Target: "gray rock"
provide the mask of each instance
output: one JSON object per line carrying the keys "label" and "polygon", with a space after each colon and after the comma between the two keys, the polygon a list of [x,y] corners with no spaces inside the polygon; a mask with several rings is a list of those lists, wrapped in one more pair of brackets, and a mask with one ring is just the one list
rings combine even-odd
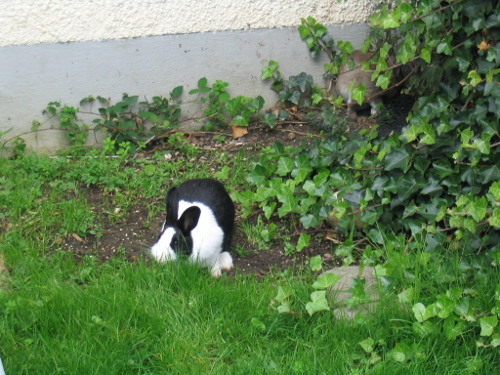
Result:
{"label": "gray rock", "polygon": [[[327,273],[333,273],[341,276],[340,280],[328,290],[327,294],[330,304],[334,306],[334,315],[338,318],[352,319],[358,314],[371,314],[375,305],[379,300],[379,288],[377,280],[374,275],[374,267],[364,267],[362,274],[359,274],[359,266],[348,266],[346,267],[338,267],[324,272]],[[347,307],[346,300],[354,294],[349,291],[353,285],[353,279],[358,278],[365,279],[364,291],[370,302],[360,304],[351,308]]]}

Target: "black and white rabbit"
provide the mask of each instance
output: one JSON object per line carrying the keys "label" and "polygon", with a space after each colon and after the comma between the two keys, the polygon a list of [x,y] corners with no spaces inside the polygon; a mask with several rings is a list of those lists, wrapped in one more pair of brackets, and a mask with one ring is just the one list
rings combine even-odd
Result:
{"label": "black and white rabbit", "polygon": [[234,205],[229,195],[221,183],[212,179],[190,179],[176,187],[172,187],[166,194],[166,218],[156,243],[151,247],[152,256],[160,262],[175,260],[180,254],[188,256],[190,260],[211,268],[211,274],[215,277],[219,277],[222,270],[229,270],[234,266],[229,250],[233,234],[235,213]]}

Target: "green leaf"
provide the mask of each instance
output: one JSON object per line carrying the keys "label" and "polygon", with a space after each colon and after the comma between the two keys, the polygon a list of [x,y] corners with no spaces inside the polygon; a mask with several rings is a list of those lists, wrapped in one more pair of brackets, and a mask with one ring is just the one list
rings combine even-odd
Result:
{"label": "green leaf", "polygon": [[400,342],[395,345],[395,346],[389,353],[393,360],[397,362],[402,363],[406,362],[409,358],[409,356],[411,353],[410,347],[405,343]]}
{"label": "green leaf", "polygon": [[306,303],[306,309],[310,315],[312,315],[317,312],[322,311],[329,310],[328,301],[327,303],[326,295],[326,291],[316,291],[312,293],[311,294],[311,302]]}
{"label": "green leaf", "polygon": [[296,251],[299,252],[301,252],[303,248],[308,247],[310,244],[310,240],[311,236],[310,235],[305,233],[301,233],[298,240],[296,247]]}
{"label": "green leaf", "polygon": [[288,174],[293,170],[294,166],[294,160],[289,157],[280,157],[280,158],[278,162],[276,173],[280,176],[284,176]]}
{"label": "green leaf", "polygon": [[468,78],[471,80],[470,83],[473,87],[477,86],[482,80],[475,70],[471,70],[468,75]]}
{"label": "green leaf", "polygon": [[322,260],[321,255],[317,255],[315,256],[310,258],[309,262],[310,264],[310,269],[313,271],[321,271],[322,269]]}
{"label": "green leaf", "polygon": [[382,74],[378,77],[376,82],[376,86],[381,88],[384,90],[388,88],[389,86],[392,73],[389,70]]}
{"label": "green leaf", "polygon": [[306,25],[304,25],[305,20],[303,18],[303,24],[298,27],[299,34],[301,39],[304,39],[309,36],[311,32],[310,28]]}
{"label": "green leaf", "polygon": [[310,164],[310,158],[306,155],[298,155],[295,160],[294,164],[296,168],[294,168],[291,172],[291,176],[294,177],[296,182],[299,183],[305,180],[307,177],[313,170]]}
{"label": "green leaf", "polygon": [[248,175],[246,180],[258,186],[261,186],[265,180],[266,176],[266,169],[260,164],[256,164],[253,169]]}
{"label": "green leaf", "polygon": [[402,2],[399,7],[401,13],[400,16],[401,23],[405,24],[411,19],[413,15],[414,9],[411,5],[405,2]]}
{"label": "green leaf", "polygon": [[364,101],[366,93],[366,89],[363,84],[364,83],[360,82],[358,87],[354,88],[351,95],[353,100],[354,100],[359,104],[357,105],[362,105]]}
{"label": "green leaf", "polygon": [[399,22],[398,21],[398,14],[395,13],[397,12],[392,12],[391,14],[384,18],[383,17],[382,23],[382,27],[385,29],[396,28],[400,26]]}
{"label": "green leaf", "polygon": [[321,222],[318,217],[312,214],[308,214],[300,218],[300,221],[303,226],[307,229],[313,227],[318,226]]}
{"label": "green leaf", "polygon": [[366,353],[372,353],[374,348],[375,342],[376,341],[370,337],[366,339],[361,341],[358,343]]}
{"label": "green leaf", "polygon": [[495,348],[499,346],[500,346],[500,334],[496,333],[492,335],[491,346]]}
{"label": "green leaf", "polygon": [[433,304],[426,307],[421,303],[416,303],[412,308],[412,310],[417,321],[421,323],[435,316],[434,308]]}
{"label": "green leaf", "polygon": [[480,335],[483,336],[491,336],[493,333],[494,328],[498,325],[498,318],[495,314],[491,316],[487,316],[480,318],[479,317],[479,321],[481,329]]}
{"label": "green leaf", "polygon": [[278,286],[278,290],[277,295],[273,299],[279,302],[283,302],[287,300],[293,293],[293,291],[291,287],[287,286]]}
{"label": "green leaf", "polygon": [[466,205],[466,210],[473,218],[476,222],[478,222],[482,220],[486,215],[488,207],[488,203],[485,197],[483,196],[484,197],[476,198],[478,197],[473,197],[471,201]]}
{"label": "green leaf", "polygon": [[430,63],[431,61],[431,48],[424,47],[420,52],[420,56],[426,63]]}
{"label": "green leaf", "polygon": [[223,166],[221,170],[214,173],[214,177],[218,179],[225,180],[227,180],[229,176],[229,171],[230,173],[231,169],[229,166]]}
{"label": "green leaf", "polygon": [[443,325],[443,329],[446,336],[448,340],[453,340],[459,335],[463,332],[466,327],[465,323],[461,321],[456,322],[454,317],[450,315],[450,317],[446,319]]}
{"label": "green leaf", "polygon": [[409,128],[408,127],[402,135],[408,143],[412,142],[417,139],[417,136],[422,132],[422,128],[419,126],[415,124],[412,124]]}
{"label": "green leaf", "polygon": [[490,186],[489,191],[491,193],[492,193],[495,199],[495,200],[500,201],[500,181],[497,181]]}
{"label": "green leaf", "polygon": [[385,160],[385,165],[384,170],[389,171],[397,168],[402,169],[405,173],[409,168],[410,157],[405,149],[401,148],[400,150],[392,152],[386,155]]}
{"label": "green leaf", "polygon": [[488,221],[491,226],[498,227],[500,228],[500,209],[496,208],[493,212],[491,216],[489,217]]}
{"label": "green leaf", "polygon": [[446,296],[442,296],[436,301],[435,305],[437,312],[437,316],[443,319],[447,318],[454,310],[456,305],[453,301]]}
{"label": "green leaf", "polygon": [[294,211],[298,204],[297,198],[294,197],[293,194],[281,194],[277,196],[278,200],[283,204],[278,208],[278,214],[280,218],[284,217],[287,214]]}
{"label": "green leaf", "polygon": [[198,80],[198,87],[199,89],[203,89],[207,87],[208,80],[204,77]]}
{"label": "green leaf", "polygon": [[176,86],[172,91],[170,95],[170,97],[174,99],[179,97],[182,94],[183,90],[183,86]]}
{"label": "green leaf", "polygon": [[335,285],[341,278],[341,276],[333,273],[323,273],[311,286],[315,289],[326,289],[331,286]]}

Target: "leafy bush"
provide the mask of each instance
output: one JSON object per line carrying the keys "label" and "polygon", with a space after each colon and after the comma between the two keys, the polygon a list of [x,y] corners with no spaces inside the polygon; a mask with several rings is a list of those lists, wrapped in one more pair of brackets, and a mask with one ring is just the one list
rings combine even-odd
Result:
{"label": "leafy bush", "polygon": [[[58,120],[60,129],[66,130],[71,146],[82,146],[86,144],[90,129],[96,132],[103,131],[111,142],[117,152],[126,148],[127,152],[134,153],[138,147],[142,147],[147,140],[177,126],[181,111],[179,98],[183,90],[183,86],[177,86],[170,94],[170,99],[159,96],[154,96],[151,101],[146,101],[139,102],[138,96],[130,96],[124,92],[121,101],[111,105],[110,100],[99,96],[95,97],[89,96],[80,101],[80,108],[64,105],[59,102],[50,102],[43,113],[53,119]],[[92,122],[96,125],[92,128],[79,117],[79,112],[97,116]],[[43,124],[37,121],[33,121],[32,131],[38,131]],[[97,112],[92,111],[96,101],[99,105]],[[81,107],[86,109],[90,107],[89,111],[81,111]]]}
{"label": "leafy bush", "polygon": [[[491,280],[492,285],[481,278],[485,268],[498,267],[500,259],[500,135],[498,125],[500,117],[500,43],[500,9],[494,1],[438,1],[427,0],[383,5],[371,18],[371,36],[361,45],[364,53],[370,48],[375,52],[371,61],[376,66],[371,77],[379,87],[388,88],[395,68],[404,70],[405,91],[417,98],[401,135],[393,134],[386,138],[378,137],[377,127],[354,134],[346,134],[337,127],[331,136],[299,147],[284,147],[278,142],[255,162],[248,179],[256,189],[237,194],[245,213],[259,207],[265,217],[297,215],[305,228],[319,226],[326,222],[344,236],[344,244],[336,249],[336,254],[344,258],[344,263],[378,264],[378,275],[388,279],[400,278],[408,289],[400,295],[401,302],[412,304],[415,320],[413,330],[424,336],[440,331],[450,340],[467,332],[479,332],[478,347],[500,347],[498,328],[499,304],[498,280]],[[326,76],[334,77],[353,49],[348,42],[338,42],[336,51],[324,28],[309,16],[298,29],[314,57],[323,49],[332,61],[324,66]],[[428,269],[439,286],[424,298],[416,281],[420,269]],[[355,256],[353,242],[355,233],[368,238],[371,244]],[[454,267],[448,264],[446,251],[459,251]],[[315,311],[325,308],[325,299],[315,294],[311,303],[320,302]],[[389,69],[386,59],[391,52],[397,64]],[[355,88],[357,97],[364,98],[363,88]],[[271,77],[276,68],[270,67],[264,72]],[[373,251],[371,246],[382,246],[382,251]],[[480,291],[469,288],[483,286]]]}
{"label": "leafy bush", "polygon": [[209,129],[215,126],[227,127],[228,122],[235,126],[246,126],[250,123],[252,116],[256,115],[263,108],[264,100],[261,96],[255,98],[240,96],[232,98],[225,88],[229,86],[229,83],[217,79],[211,88],[208,84],[208,80],[204,77],[199,80],[197,87],[188,93],[201,95],[200,100],[206,107],[203,114],[209,118],[204,127]]}
{"label": "leafy bush", "polygon": [[[246,192],[246,204],[258,203],[268,218],[276,211],[280,217],[290,213],[298,214],[304,227],[316,226],[327,220],[334,224],[340,232],[346,234],[351,231],[356,217],[360,216],[364,232],[376,241],[382,233],[392,232],[406,235],[410,239],[422,239],[429,250],[437,249],[452,239],[467,245],[471,251],[489,250],[493,253],[499,253],[498,232],[500,225],[499,191],[500,137],[497,124],[500,116],[500,89],[495,79],[500,71],[500,45],[495,44],[499,36],[500,17],[492,2],[461,1],[442,6],[440,1],[420,1],[414,8],[404,2],[399,2],[391,8],[383,7],[371,17],[372,34],[363,45],[364,50],[373,45],[376,52],[373,58],[378,64],[373,76],[379,86],[387,85],[392,72],[384,61],[390,50],[395,52],[396,65],[411,67],[405,91],[418,97],[401,136],[393,134],[386,139],[378,138],[375,131],[346,135],[339,131],[333,136],[322,141],[315,141],[309,149],[285,149],[278,144],[255,165],[248,179],[258,187],[254,193]],[[315,56],[319,48],[329,48],[333,43],[324,44],[326,30],[315,25],[311,18],[303,22],[301,33]],[[338,71],[338,65],[344,58],[345,43],[339,43],[343,47],[328,66],[329,71]],[[273,70],[269,69],[268,76],[272,76]],[[308,36],[306,30],[312,30]]]}

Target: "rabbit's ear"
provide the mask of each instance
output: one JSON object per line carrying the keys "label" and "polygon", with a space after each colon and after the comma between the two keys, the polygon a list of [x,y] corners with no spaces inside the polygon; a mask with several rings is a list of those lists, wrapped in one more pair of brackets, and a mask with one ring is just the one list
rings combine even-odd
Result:
{"label": "rabbit's ear", "polygon": [[177,222],[178,213],[179,195],[177,187],[173,187],[167,192],[166,199],[166,217],[165,224],[171,226],[172,226]]}
{"label": "rabbit's ear", "polygon": [[196,226],[198,223],[201,212],[200,208],[196,206],[191,206],[185,210],[179,219],[177,223],[178,228],[182,231],[184,235],[188,235]]}

